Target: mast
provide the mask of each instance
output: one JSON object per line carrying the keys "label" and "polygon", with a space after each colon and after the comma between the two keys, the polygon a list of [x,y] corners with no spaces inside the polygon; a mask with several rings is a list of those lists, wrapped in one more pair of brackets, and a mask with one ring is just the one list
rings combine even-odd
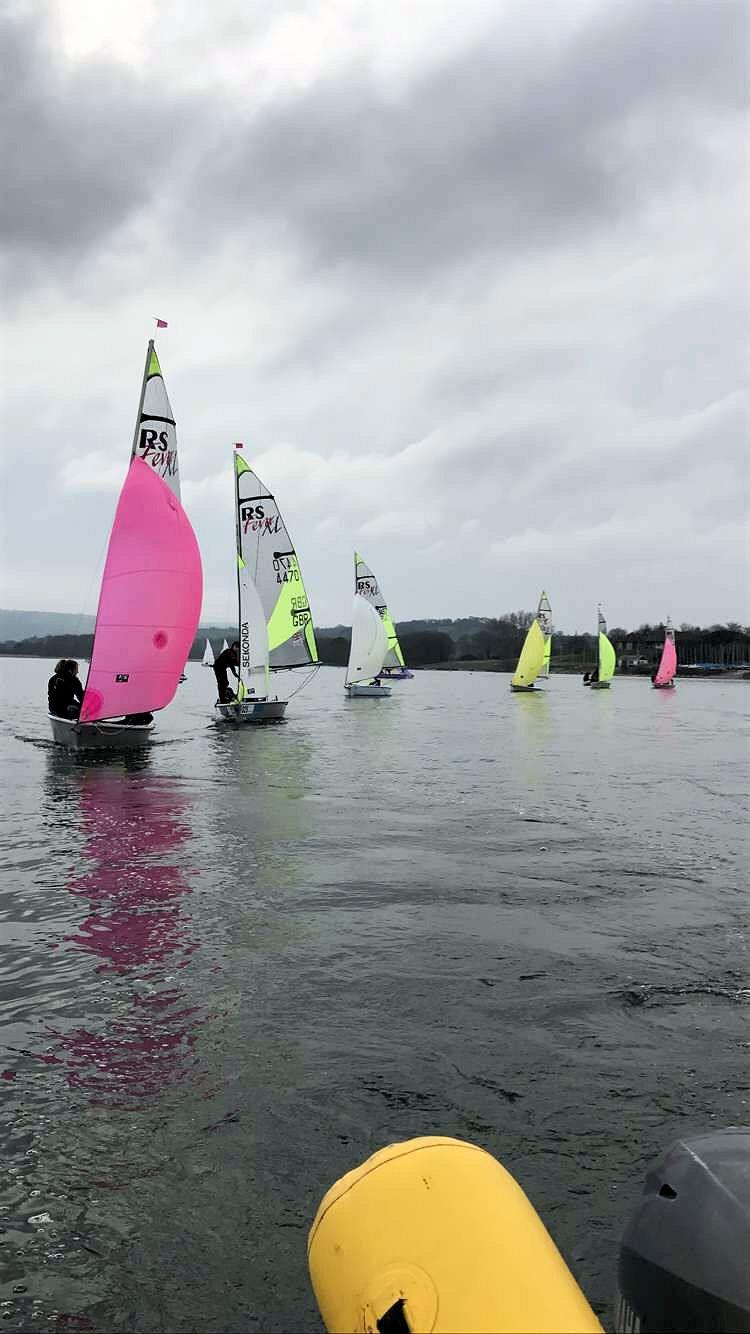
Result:
{"label": "mast", "polygon": [[[237,576],[237,617],[238,641],[240,645],[239,666],[239,683],[243,686],[242,675],[242,628],[241,624],[242,610],[241,583],[242,554],[241,539],[239,489],[239,477],[236,464],[236,450],[242,450],[242,442],[237,442],[234,446],[232,467],[233,471],[235,507],[236,572]],[[238,697],[242,697],[238,690]]]}

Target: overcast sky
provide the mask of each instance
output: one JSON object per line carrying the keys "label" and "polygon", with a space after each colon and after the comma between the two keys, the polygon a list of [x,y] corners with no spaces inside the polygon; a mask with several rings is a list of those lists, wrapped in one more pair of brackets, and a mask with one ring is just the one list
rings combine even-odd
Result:
{"label": "overcast sky", "polygon": [[117,493],[127,466],[151,316],[170,321],[157,344],[177,423],[184,502],[198,534],[205,568],[204,621],[234,618],[231,443],[245,440],[247,459],[276,494],[297,547],[317,623],[349,619],[355,545],[377,573],[395,617],[483,615],[532,606],[546,586],[559,628],[593,628],[599,599],[612,623],[750,620],[747,554],[747,356],[750,223],[747,168],[748,4],[743,0],[260,0],[161,0],[6,0],[2,17],[9,152],[2,179],[4,333],[3,606],[92,612]]}

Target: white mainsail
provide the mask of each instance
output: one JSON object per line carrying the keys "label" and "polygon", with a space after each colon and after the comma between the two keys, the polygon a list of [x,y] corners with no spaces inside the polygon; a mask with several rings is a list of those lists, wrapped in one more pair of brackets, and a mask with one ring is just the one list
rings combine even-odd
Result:
{"label": "white mainsail", "polygon": [[389,648],[387,631],[384,623],[375,606],[360,594],[355,594],[353,608],[351,646],[345,681],[346,686],[372,681],[382,671]]}
{"label": "white mainsail", "polygon": [[373,572],[358,552],[355,552],[355,593],[363,597],[375,607],[385,624],[388,641],[388,652],[383,667],[393,670],[403,669],[405,665],[404,655],[399,642],[397,632],[378,582]]}
{"label": "white mainsail", "polygon": [[180,499],[180,485],[175,422],[154,344],[153,339],[148,344],[142,389],[132,449],[132,456],[138,456],[152,468],[172,490],[176,497]]}
{"label": "white mainsail", "polygon": [[238,555],[239,616],[240,634],[239,687],[238,696],[241,700],[252,691],[259,700],[268,698],[269,674],[269,648],[267,627],[262,604],[257,590],[242,557]]}
{"label": "white mainsail", "polygon": [[311,611],[296,552],[274,497],[239,453],[235,452],[236,503],[237,509],[237,549],[260,599],[267,633],[269,668],[273,671],[313,665],[319,663]]}
{"label": "white mainsail", "polygon": [[201,662],[201,666],[212,667],[214,663],[214,655],[211,643],[209,638],[206,638],[204,652]]}

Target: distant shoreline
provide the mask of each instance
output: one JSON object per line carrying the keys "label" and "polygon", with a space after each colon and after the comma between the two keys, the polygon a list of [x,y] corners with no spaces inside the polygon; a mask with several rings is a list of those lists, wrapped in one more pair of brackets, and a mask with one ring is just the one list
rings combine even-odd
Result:
{"label": "distant shoreline", "polygon": [[[449,672],[476,672],[511,676],[515,668],[515,664],[509,666],[506,662],[490,660],[460,661],[451,660],[443,663],[423,664],[410,668],[416,673],[426,671]],[[696,669],[687,666],[678,672],[676,680],[683,683],[690,680],[750,681],[750,670],[742,668],[721,670]],[[0,660],[18,660],[56,662],[56,655],[48,655],[4,652],[0,656]],[[650,679],[651,671],[647,669],[623,671],[617,671],[613,680],[618,681]],[[562,666],[551,671],[550,679],[556,676],[582,676],[584,669],[579,666]],[[320,662],[319,667],[331,667],[342,672],[345,665]],[[199,658],[188,659],[186,666],[203,666]],[[78,660],[83,663],[90,660],[81,654]]]}
{"label": "distant shoreline", "polygon": [[[489,660],[461,661],[451,660],[447,662],[426,665],[413,670],[431,670],[444,672],[457,671],[479,672],[511,675],[515,669],[515,663],[509,666],[506,662]],[[744,668],[715,670],[697,669],[690,666],[678,669],[677,680],[685,681],[690,679],[709,680],[726,680],[730,679],[750,681],[750,670]],[[653,668],[644,668],[625,671],[616,671],[614,680],[640,679],[650,679]],[[567,675],[582,676],[586,669],[578,665],[553,667],[550,677]]]}

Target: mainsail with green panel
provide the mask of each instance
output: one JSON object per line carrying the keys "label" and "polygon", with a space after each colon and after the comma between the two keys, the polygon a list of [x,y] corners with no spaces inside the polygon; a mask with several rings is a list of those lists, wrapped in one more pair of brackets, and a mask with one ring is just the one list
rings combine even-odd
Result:
{"label": "mainsail with green panel", "polygon": [[148,345],[138,412],[131,455],[139,457],[169,486],[175,496],[180,500],[180,485],[175,422],[154,343],[151,339]]}
{"label": "mainsail with green panel", "polygon": [[408,675],[404,657],[393,621],[375,575],[359,553],[355,552],[355,595],[361,596],[376,608],[384,624],[388,640],[388,652],[383,667],[386,672],[404,676]]}
{"label": "mainsail with green panel", "polygon": [[539,674],[540,678],[547,678],[550,674],[551,644],[552,638],[552,626],[551,607],[546,592],[542,591],[539,601],[536,617],[544,638],[544,656],[542,669]]}
{"label": "mainsail with green panel", "polygon": [[268,672],[315,665],[319,660],[309,603],[296,552],[274,497],[242,457],[236,445],[234,456],[239,604],[240,698],[252,683],[257,697],[267,695]]}

